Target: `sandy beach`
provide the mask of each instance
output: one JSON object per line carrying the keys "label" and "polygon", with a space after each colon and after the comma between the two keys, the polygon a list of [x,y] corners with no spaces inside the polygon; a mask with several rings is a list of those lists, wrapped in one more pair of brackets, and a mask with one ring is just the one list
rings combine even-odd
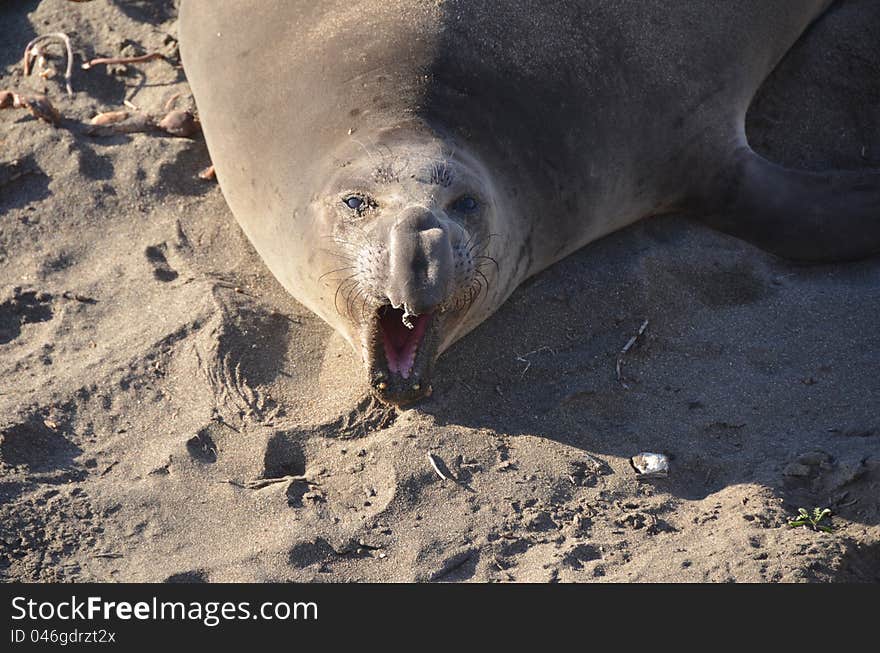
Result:
{"label": "sandy beach", "polygon": [[[880,582],[880,259],[810,267],[796,266],[678,215],[648,219],[588,246],[525,283],[495,315],[440,357],[432,396],[406,411],[371,399],[356,352],[331,328],[291,298],[272,277],[235,222],[216,182],[198,177],[211,161],[202,136],[177,137],[159,129],[129,133],[93,132],[90,122],[97,113],[122,110],[159,117],[171,109],[196,111],[177,49],[177,6],[172,0],[20,0],[0,6],[0,90],[46,95],[62,117],[57,127],[20,108],[0,110],[0,580],[36,582],[312,582]],[[773,161],[810,170],[880,168],[880,8],[874,0],[841,1],[809,31],[768,80],[749,112],[749,139]],[[65,92],[63,47],[53,40],[45,46],[49,74],[24,76],[21,53],[35,35],[68,34],[73,51],[72,97]],[[667,478],[639,479],[629,459],[640,452],[663,452],[671,462]],[[830,532],[789,525],[801,509],[828,508]],[[89,59],[161,53],[142,63],[80,66]]]}

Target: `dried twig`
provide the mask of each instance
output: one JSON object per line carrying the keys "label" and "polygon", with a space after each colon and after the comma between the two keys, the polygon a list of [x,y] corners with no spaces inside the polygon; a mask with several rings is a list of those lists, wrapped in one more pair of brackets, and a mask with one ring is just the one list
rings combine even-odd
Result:
{"label": "dried twig", "polygon": [[157,52],[129,57],[112,57],[94,58],[82,64],[82,69],[87,70],[95,66],[100,65],[125,64],[146,62],[157,59],[165,59],[165,55]]}
{"label": "dried twig", "polygon": [[629,389],[629,386],[622,380],[621,369],[623,357],[633,346],[639,337],[643,335],[649,323],[649,319],[645,319],[638,331],[634,336],[632,336],[619,353],[616,365],[616,371],[617,379],[625,389]]}
{"label": "dried twig", "polygon": [[144,112],[136,111],[132,113],[124,111],[116,111],[100,113],[92,119],[91,124],[86,130],[88,134],[96,136],[150,132],[158,130],[172,136],[188,138],[196,135],[200,130],[200,124],[193,114],[187,111],[176,110],[167,113],[160,119]]}
{"label": "dried twig", "polygon": [[106,136],[120,134],[150,132],[156,129],[155,121],[149,115],[142,113],[129,114],[125,118],[121,118],[121,112],[108,112],[94,117],[91,125],[86,128],[86,133],[93,136]]}
{"label": "dried twig", "polygon": [[427,458],[431,466],[435,472],[442,480],[446,480],[450,479],[454,481],[456,480],[450,477],[442,471],[440,466],[441,464],[438,460],[432,453],[428,452],[427,454]]}
{"label": "dried twig", "polygon": [[252,480],[244,483],[230,479],[225,480],[226,483],[245,489],[253,489],[251,490],[261,489],[273,484],[302,481],[312,485],[319,485],[304,475],[285,475],[287,476]]}
{"label": "dried twig", "polygon": [[72,74],[73,57],[70,39],[64,32],[56,32],[38,36],[31,40],[25,48],[23,57],[24,75],[27,76],[30,74],[30,60],[32,55],[36,55],[39,60],[42,56],[36,46],[42,41],[56,39],[61,40],[65,45],[67,57],[67,62],[65,76],[66,90],[69,97],[73,95],[71,82]]}
{"label": "dried twig", "polygon": [[182,94],[183,93],[177,92],[170,97],[166,102],[164,106],[164,111],[167,113],[173,110],[176,103]]}
{"label": "dried twig", "polygon": [[90,124],[93,125],[102,126],[119,123],[127,119],[130,115],[128,111],[119,110],[119,111],[100,112],[90,120]]}
{"label": "dried twig", "polygon": [[526,366],[521,373],[521,378],[523,378],[526,372],[530,369],[531,365],[531,361],[527,360],[527,357],[545,350],[552,352],[550,353],[554,355],[557,353],[553,349],[547,346],[543,346],[535,350],[522,355],[517,354],[516,360],[522,362],[526,364]]}

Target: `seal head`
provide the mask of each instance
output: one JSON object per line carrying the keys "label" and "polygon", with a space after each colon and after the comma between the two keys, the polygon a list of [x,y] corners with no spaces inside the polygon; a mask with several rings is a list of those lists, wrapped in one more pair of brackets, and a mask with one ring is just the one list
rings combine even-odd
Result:
{"label": "seal head", "polygon": [[330,243],[315,261],[329,269],[322,279],[337,315],[337,327],[361,353],[371,389],[384,401],[399,404],[412,402],[431,393],[431,376],[436,358],[468,324],[471,308],[490,291],[495,275],[494,259],[487,254],[498,202],[488,171],[463,148],[452,150],[445,141],[410,127],[383,132],[369,145],[360,141],[344,146],[337,170],[310,207]]}

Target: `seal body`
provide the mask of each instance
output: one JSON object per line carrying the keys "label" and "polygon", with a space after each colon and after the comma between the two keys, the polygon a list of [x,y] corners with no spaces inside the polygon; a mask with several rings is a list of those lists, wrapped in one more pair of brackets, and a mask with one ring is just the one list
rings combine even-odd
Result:
{"label": "seal body", "polygon": [[831,3],[827,0],[746,0],[708,5],[687,0],[647,3],[637,0],[565,0],[548,4],[517,0],[322,0],[183,0],[180,25],[182,54],[220,186],[238,222],[278,280],[298,299],[343,334],[362,355],[371,388],[384,401],[403,404],[428,394],[433,364],[440,352],[488,317],[523,280],[593,240],[650,215],[687,209],[719,228],[783,256],[800,260],[846,259],[869,255],[880,249],[880,183],[875,173],[800,173],[771,164],[749,149],[744,130],[745,113],[758,87],[800,35]]}

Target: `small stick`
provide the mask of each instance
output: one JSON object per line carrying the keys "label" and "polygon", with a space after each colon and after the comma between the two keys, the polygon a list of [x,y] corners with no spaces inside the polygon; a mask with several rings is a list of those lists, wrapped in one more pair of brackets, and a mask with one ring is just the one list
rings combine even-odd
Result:
{"label": "small stick", "polygon": [[108,112],[102,112],[97,114],[90,120],[90,124],[99,126],[112,124],[124,121],[129,118],[129,112],[125,111],[110,111]]}
{"label": "small stick", "polygon": [[622,379],[621,372],[621,368],[623,357],[632,347],[640,336],[642,336],[646,329],[649,323],[649,319],[645,319],[638,331],[634,336],[632,336],[619,353],[616,365],[616,371],[617,379],[625,389],[629,389],[629,387]]}
{"label": "small stick", "polygon": [[87,70],[97,65],[102,65],[138,63],[145,62],[157,59],[164,59],[165,55],[155,52],[143,55],[128,57],[114,57],[96,58],[82,64],[82,69]]}
{"label": "small stick", "polygon": [[72,73],[73,57],[70,39],[64,32],[56,32],[38,36],[31,40],[27,45],[24,51],[24,76],[30,75],[30,61],[31,51],[40,41],[51,39],[60,39],[65,45],[67,56],[67,64],[65,74],[66,90],[69,97],[72,97],[73,93],[71,83]]}
{"label": "small stick", "polygon": [[149,115],[141,113],[137,113],[120,120],[113,119],[106,114],[100,114],[94,118],[99,120],[97,123],[93,122],[86,129],[87,134],[97,136],[105,136],[117,134],[125,134],[143,132],[150,132],[156,129],[155,123]]}
{"label": "small stick", "polygon": [[441,471],[435,458],[432,453],[428,452],[427,455],[428,460],[436,474],[443,480],[448,480],[448,477]]}
{"label": "small stick", "polygon": [[531,365],[531,361],[526,359],[527,357],[545,350],[552,352],[550,353],[554,355],[557,353],[553,349],[547,346],[543,346],[535,350],[522,355],[517,354],[516,360],[527,364],[526,365],[521,374],[521,378],[523,378],[526,372],[530,369]]}
{"label": "small stick", "polygon": [[172,95],[166,102],[164,106],[164,112],[168,113],[173,110],[177,100],[182,94],[179,92]]}
{"label": "small stick", "polygon": [[[310,480],[304,475],[285,475],[287,476],[272,478],[260,479],[249,481],[244,484],[247,489],[261,489],[274,484],[288,482],[304,481],[312,485],[318,485]],[[233,481],[227,481],[231,483]]]}

